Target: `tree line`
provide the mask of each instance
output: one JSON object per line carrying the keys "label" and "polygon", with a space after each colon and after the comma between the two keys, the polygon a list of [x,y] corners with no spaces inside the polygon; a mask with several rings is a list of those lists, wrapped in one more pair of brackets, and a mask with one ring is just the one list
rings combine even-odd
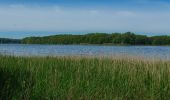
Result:
{"label": "tree line", "polygon": [[22,42],[22,43],[27,44],[107,44],[124,45],[170,45],[170,36],[165,35],[159,36],[155,36],[149,37],[145,35],[137,35],[131,32],[128,32],[124,33],[114,33],[110,34],[104,33],[91,33],[83,35],[77,35],[65,34],[49,36],[41,37],[28,37],[23,39]]}
{"label": "tree line", "polygon": [[79,35],[63,34],[50,36],[38,37],[27,37],[23,39],[12,39],[0,38],[0,43],[15,43],[32,44],[104,44],[121,45],[170,45],[170,36],[165,35],[159,36],[153,36],[149,37],[145,35],[138,35],[131,32],[128,32],[124,33],[114,33],[110,34],[106,33],[91,33],[83,35]]}
{"label": "tree line", "polygon": [[0,44],[4,44],[4,43],[8,44],[15,43],[21,43],[21,40],[19,39],[14,39],[4,38],[0,38]]}

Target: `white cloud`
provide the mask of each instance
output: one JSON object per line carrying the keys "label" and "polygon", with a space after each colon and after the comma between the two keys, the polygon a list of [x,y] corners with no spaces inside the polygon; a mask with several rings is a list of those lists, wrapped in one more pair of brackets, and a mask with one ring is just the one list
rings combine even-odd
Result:
{"label": "white cloud", "polygon": [[9,6],[6,6],[0,7],[0,30],[3,31],[59,31],[67,32],[72,31],[99,31],[97,32],[104,31],[113,31],[111,32],[119,31],[123,31],[144,32],[167,33],[169,32],[170,34],[170,12],[163,12],[159,11],[157,12],[143,11],[113,10],[105,10],[97,9],[93,10],[85,9],[70,9],[57,6],[49,7],[34,7],[19,5],[13,5]]}

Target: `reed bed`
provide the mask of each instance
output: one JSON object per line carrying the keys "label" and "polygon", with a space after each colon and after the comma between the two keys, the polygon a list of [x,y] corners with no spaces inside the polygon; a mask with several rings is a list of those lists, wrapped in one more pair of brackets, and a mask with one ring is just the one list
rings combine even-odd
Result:
{"label": "reed bed", "polygon": [[170,62],[162,60],[144,60],[136,58],[128,57],[124,58],[108,57],[110,58],[104,57],[24,57],[4,56],[0,56],[0,99],[3,100],[53,100],[116,100],[166,100],[170,99]]}

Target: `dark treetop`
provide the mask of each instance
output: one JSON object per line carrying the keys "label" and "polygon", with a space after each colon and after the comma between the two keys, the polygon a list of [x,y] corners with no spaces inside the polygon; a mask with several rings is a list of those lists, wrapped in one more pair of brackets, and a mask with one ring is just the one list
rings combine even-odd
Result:
{"label": "dark treetop", "polygon": [[7,44],[16,43],[14,44],[18,43],[21,43],[21,40],[17,39],[12,39],[4,38],[0,38],[0,44],[4,44],[3,43]]}
{"label": "dark treetop", "polygon": [[83,35],[77,35],[65,34],[49,36],[39,37],[29,37],[22,39],[14,39],[0,38],[0,43],[15,43],[32,44],[104,44],[121,45],[170,45],[170,36],[165,35],[159,36],[155,36],[149,37],[145,35],[137,35],[133,33],[129,32],[125,32],[127,33],[114,33],[110,34],[104,33],[91,33]]}
{"label": "dark treetop", "polygon": [[155,36],[149,37],[145,35],[137,35],[133,33],[129,32],[127,32],[122,34],[120,33],[114,33],[110,34],[104,33],[91,33],[83,35],[77,35],[65,34],[49,36],[41,37],[28,37],[23,39],[22,42],[22,43],[27,44],[106,44],[123,45],[170,45],[170,36],[163,35],[161,36]]}

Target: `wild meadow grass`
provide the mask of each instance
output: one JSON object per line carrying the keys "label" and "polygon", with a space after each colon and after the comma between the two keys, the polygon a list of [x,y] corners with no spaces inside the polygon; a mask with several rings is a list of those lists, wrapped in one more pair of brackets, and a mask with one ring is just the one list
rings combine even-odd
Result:
{"label": "wild meadow grass", "polygon": [[170,61],[154,60],[149,61],[136,58],[121,58],[89,57],[22,57],[4,56],[0,56],[0,99],[3,100],[166,100],[170,99]]}

